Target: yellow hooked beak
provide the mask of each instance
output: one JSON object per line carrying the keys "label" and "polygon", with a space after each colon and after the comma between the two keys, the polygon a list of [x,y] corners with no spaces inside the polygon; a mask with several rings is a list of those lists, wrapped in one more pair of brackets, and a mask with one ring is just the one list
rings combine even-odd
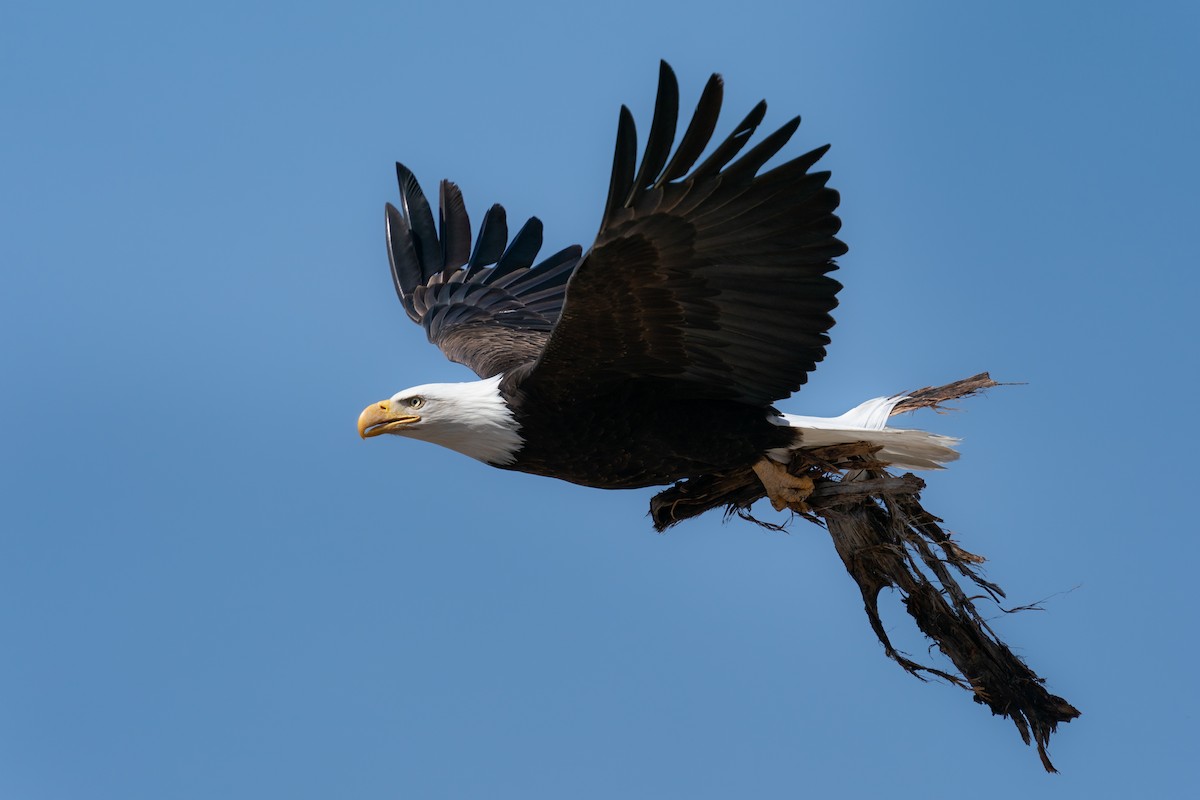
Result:
{"label": "yellow hooked beak", "polygon": [[413,413],[409,410],[402,411],[394,406],[390,400],[384,400],[369,406],[362,411],[358,420],[358,430],[360,437],[364,439],[395,431],[420,420],[420,416]]}

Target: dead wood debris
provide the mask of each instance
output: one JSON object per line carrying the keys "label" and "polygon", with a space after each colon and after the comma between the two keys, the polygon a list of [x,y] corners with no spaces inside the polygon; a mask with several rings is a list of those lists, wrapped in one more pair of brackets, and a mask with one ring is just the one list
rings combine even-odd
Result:
{"label": "dead wood debris", "polygon": [[[935,675],[972,692],[975,701],[1013,720],[1025,744],[1035,743],[1045,770],[1055,772],[1046,750],[1050,735],[1063,723],[1078,717],[1080,712],[1062,698],[1047,692],[1041,679],[997,637],[956,579],[956,574],[998,601],[1005,593],[981,576],[977,567],[985,560],[959,547],[941,526],[941,520],[921,507],[919,495],[925,483],[911,473],[895,477],[871,457],[875,449],[865,442],[796,451],[789,469],[794,474],[811,476],[816,486],[806,505],[792,510],[827,529],[848,572],[860,588],[869,622],[887,655],[913,676]],[[748,508],[766,494],[753,472],[747,470],[680,482],[652,498],[650,512],[656,529],[662,531],[679,522],[717,508],[776,530],[782,527],[754,519]],[[921,631],[937,645],[958,671],[957,675],[914,662],[892,646],[879,615],[878,596],[887,586],[900,590],[904,606]],[[923,408],[946,409],[945,403],[972,395],[999,384],[983,373],[955,383],[916,390],[896,406],[893,415]]]}

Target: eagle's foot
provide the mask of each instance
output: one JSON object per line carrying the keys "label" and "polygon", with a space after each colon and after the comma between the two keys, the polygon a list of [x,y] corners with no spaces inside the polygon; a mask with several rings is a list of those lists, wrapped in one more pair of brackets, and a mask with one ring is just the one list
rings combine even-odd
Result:
{"label": "eagle's foot", "polygon": [[764,456],[752,468],[763,485],[774,509],[778,512],[788,508],[798,512],[805,512],[809,510],[806,501],[814,489],[813,479],[806,475],[794,475],[789,472],[786,466]]}

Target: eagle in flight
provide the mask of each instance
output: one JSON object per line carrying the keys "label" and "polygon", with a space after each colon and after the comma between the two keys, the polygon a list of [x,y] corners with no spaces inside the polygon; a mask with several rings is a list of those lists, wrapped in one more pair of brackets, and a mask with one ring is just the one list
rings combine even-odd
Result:
{"label": "eagle in flight", "polygon": [[496,466],[606,489],[648,487],[720,473],[752,471],[777,509],[801,506],[814,484],[786,469],[794,450],[868,441],[877,462],[905,469],[935,469],[957,457],[954,439],[921,431],[890,428],[885,422],[901,397],[875,398],[833,419],[784,414],[773,406],[798,390],[825,355],[840,284],[829,275],[848,248],[839,240],[838,192],[828,187],[829,172],[811,170],[829,146],[823,146],[762,172],[800,126],[796,117],[740,155],[766,114],[762,101],[703,159],[718,122],[724,86],[719,74],[711,77],[676,148],[679,84],[665,61],[660,70],[654,115],[640,163],[633,114],[622,106],[606,206],[597,237],[586,253],[576,244],[537,262],[543,224],[533,217],[509,240],[505,210],[494,204],[485,214],[474,239],[461,191],[450,181],[440,183],[438,221],[412,172],[397,163],[400,206],[386,205],[387,248],[395,287],[406,313],[447,357],[474,370],[479,381],[419,385],[367,406],[357,421],[363,439],[388,434],[430,441]]}

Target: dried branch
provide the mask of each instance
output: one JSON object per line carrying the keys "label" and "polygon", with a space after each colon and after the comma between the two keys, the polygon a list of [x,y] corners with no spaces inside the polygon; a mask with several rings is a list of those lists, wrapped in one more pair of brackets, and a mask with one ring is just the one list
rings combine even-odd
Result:
{"label": "dried branch", "polygon": [[[979,575],[978,567],[985,559],[960,548],[940,526],[941,520],[921,507],[919,495],[925,484],[914,475],[893,476],[872,458],[876,449],[866,442],[796,450],[789,471],[813,477],[815,488],[807,503],[792,510],[826,528],[845,567],[860,588],[869,622],[887,655],[912,675],[933,674],[972,692],[975,701],[988,706],[992,712],[1012,719],[1026,745],[1034,742],[1046,771],[1055,771],[1045,749],[1058,724],[1078,717],[1080,712],[1062,698],[1047,692],[1043,681],[998,638],[956,580],[954,572],[987,593],[994,601],[1004,596],[1000,587]],[[658,531],[718,507],[771,528],[776,526],[753,519],[748,508],[766,493],[753,472],[748,470],[683,481],[653,497],[650,514]],[[912,661],[892,646],[878,612],[878,596],[887,587],[898,589],[908,614],[954,665],[957,675]],[[944,411],[946,403],[998,385],[986,372],[952,384],[915,390],[897,405],[892,414],[927,408]]]}
{"label": "dried branch", "polygon": [[950,401],[963,399],[980,393],[985,389],[1003,385],[1015,385],[1013,384],[1002,384],[992,380],[989,374],[985,372],[965,379],[941,386],[933,387],[926,387],[907,393],[905,399],[901,400],[892,411],[892,415],[909,412],[924,408],[929,408],[941,411],[950,410],[942,404]]}

